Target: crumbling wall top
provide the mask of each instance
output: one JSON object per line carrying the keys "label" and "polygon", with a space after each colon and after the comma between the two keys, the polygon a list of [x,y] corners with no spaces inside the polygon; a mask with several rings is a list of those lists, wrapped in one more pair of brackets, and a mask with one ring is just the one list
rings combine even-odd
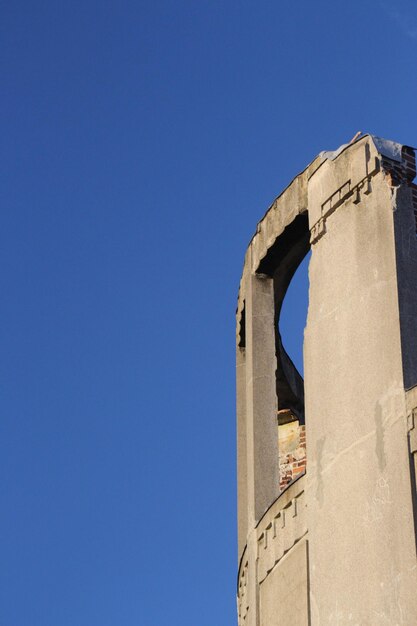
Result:
{"label": "crumbling wall top", "polygon": [[[403,144],[368,134],[364,134],[351,143],[344,144],[334,151],[323,151],[299,174],[292,181],[276,198],[260,221],[246,251],[243,273],[239,288],[237,315],[240,320],[243,307],[245,278],[248,272],[259,271],[259,266],[277,239],[298,215],[306,214],[315,208],[309,206],[309,190],[310,182],[321,169],[325,163],[330,162],[335,165],[340,160],[340,170],[349,167],[355,180],[351,182],[348,192],[351,193],[354,184],[362,184],[361,175],[367,177],[370,173],[375,174],[378,170],[378,163],[375,164],[375,157],[401,163],[403,159]],[[360,155],[357,163],[350,162],[353,157],[350,152]],[[310,225],[313,226],[312,216],[309,216]],[[321,171],[319,177],[324,177]],[[319,183],[318,179],[315,184]]]}

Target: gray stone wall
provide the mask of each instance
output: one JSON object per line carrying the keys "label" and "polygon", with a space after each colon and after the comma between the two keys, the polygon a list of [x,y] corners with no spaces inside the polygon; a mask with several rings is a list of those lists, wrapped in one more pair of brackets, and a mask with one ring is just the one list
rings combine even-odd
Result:
{"label": "gray stone wall", "polygon": [[[283,624],[353,624],[360,625],[417,624],[416,496],[417,416],[417,190],[414,184],[415,164],[413,149],[367,135],[333,153],[321,153],[275,201],[259,224],[247,251],[239,293],[237,316],[238,465],[239,567],[238,600],[240,626],[277,626]],[[291,367],[281,359],[278,323],[280,308],[289,282],[311,239],[309,310],[304,345],[305,388],[303,398],[288,378]],[[293,451],[288,449],[289,437],[277,437],[277,410],[289,409],[292,402],[298,415],[305,415],[308,465],[307,472],[280,493],[279,483],[292,452],[299,454],[300,439]]]}

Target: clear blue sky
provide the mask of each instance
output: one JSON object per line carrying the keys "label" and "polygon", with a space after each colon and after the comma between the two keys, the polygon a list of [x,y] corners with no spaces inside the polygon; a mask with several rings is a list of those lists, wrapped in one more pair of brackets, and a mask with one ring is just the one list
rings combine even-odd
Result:
{"label": "clear blue sky", "polygon": [[[62,1],[26,2],[15,0],[2,5],[0,18],[2,154],[1,282],[0,561],[0,626],[227,626],[235,624],[236,539],[235,472],[234,311],[244,251],[258,221],[276,194],[323,149],[334,149],[360,130],[417,145],[417,6],[415,0],[284,1]],[[287,329],[289,352],[296,350],[303,305]]]}

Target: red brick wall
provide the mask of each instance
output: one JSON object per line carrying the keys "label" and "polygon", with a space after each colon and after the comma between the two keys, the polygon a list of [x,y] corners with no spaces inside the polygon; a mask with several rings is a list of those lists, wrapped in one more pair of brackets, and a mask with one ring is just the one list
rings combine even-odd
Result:
{"label": "red brick wall", "polygon": [[298,439],[297,446],[294,450],[287,452],[284,450],[280,450],[280,491],[283,491],[293,480],[306,471],[306,442],[305,425],[298,425]]}

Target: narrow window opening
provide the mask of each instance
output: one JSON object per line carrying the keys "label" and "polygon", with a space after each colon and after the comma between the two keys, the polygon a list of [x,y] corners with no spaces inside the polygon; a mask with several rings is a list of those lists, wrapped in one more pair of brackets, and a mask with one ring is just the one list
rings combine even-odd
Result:
{"label": "narrow window opening", "polygon": [[282,400],[278,397],[279,407],[277,419],[280,487],[281,492],[292,482],[306,471],[306,438],[304,412],[304,383],[303,376],[304,372],[303,355],[304,331],[307,319],[309,286],[308,269],[311,254],[310,250],[297,268],[288,286],[279,312],[278,335],[279,357],[280,367],[292,392],[287,397],[283,396]]}

